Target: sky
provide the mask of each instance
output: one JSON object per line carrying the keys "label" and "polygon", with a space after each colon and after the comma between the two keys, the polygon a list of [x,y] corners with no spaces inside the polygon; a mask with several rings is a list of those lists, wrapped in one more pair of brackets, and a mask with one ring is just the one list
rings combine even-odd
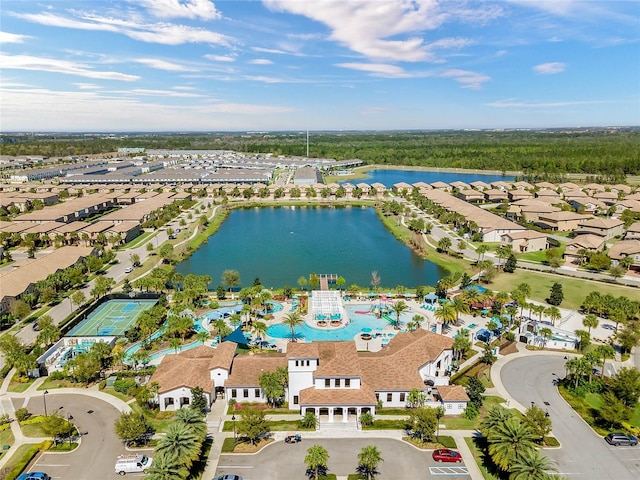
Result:
{"label": "sky", "polygon": [[540,128],[640,125],[640,0],[276,0],[248,1],[176,0],[2,0],[0,11],[0,131],[108,132],[197,131],[268,131]]}

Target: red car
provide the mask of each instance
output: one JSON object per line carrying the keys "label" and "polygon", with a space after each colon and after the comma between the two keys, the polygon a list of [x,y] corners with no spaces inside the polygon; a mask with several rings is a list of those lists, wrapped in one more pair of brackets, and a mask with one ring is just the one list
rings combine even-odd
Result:
{"label": "red car", "polygon": [[433,460],[439,462],[449,462],[462,463],[463,459],[460,453],[456,451],[448,449],[438,449],[433,451],[432,456]]}

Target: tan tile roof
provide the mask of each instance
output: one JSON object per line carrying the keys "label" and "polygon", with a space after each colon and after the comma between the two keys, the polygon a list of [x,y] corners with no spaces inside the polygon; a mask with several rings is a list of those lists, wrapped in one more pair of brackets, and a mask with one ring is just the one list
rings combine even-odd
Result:
{"label": "tan tile roof", "polygon": [[532,239],[544,237],[548,236],[544,233],[531,230],[526,230],[524,231],[507,233],[502,235],[514,239]]}
{"label": "tan tile roof", "polygon": [[318,342],[319,358],[319,364],[317,369],[314,373],[314,377],[356,376],[360,376],[362,373],[358,360],[357,349],[354,341],[347,341],[345,342]]}
{"label": "tan tile roof", "polygon": [[336,389],[316,389],[313,387],[301,390],[299,400],[300,405],[305,406],[315,405],[319,406],[342,405],[340,406],[371,405],[376,405],[377,401],[374,390],[365,384],[361,384],[359,389],[354,388]]}
{"label": "tan tile roof", "polygon": [[567,243],[567,247],[571,246],[575,248],[576,247],[580,247],[593,250],[601,249],[604,245],[605,241],[603,237],[598,235],[592,234],[581,234],[576,236],[573,240]]}
{"label": "tan tile roof", "polygon": [[239,356],[234,359],[230,376],[225,382],[225,387],[253,387],[257,388],[259,385],[259,377],[264,372],[274,372],[278,366],[287,366],[287,360],[285,354],[258,354],[256,355],[243,355]]}
{"label": "tan tile roof", "polygon": [[624,222],[620,220],[614,219],[597,218],[593,218],[579,223],[579,227],[589,227],[605,229],[615,228],[620,226],[624,224]]}
{"label": "tan tile roof", "polygon": [[438,386],[437,389],[439,395],[443,401],[458,401],[467,402],[470,400],[465,390],[462,386],[458,385],[450,385],[448,386]]}
{"label": "tan tile roof", "polygon": [[319,355],[318,350],[318,342],[304,343],[292,342],[287,345],[287,350],[286,354],[288,359],[314,358],[318,358]]}
{"label": "tan tile roof", "polygon": [[621,259],[627,256],[640,254],[640,240],[623,240],[616,243],[610,248],[609,253],[609,257],[615,259]]}
{"label": "tan tile roof", "polygon": [[171,354],[165,356],[149,381],[158,383],[160,393],[166,392],[182,387],[192,388],[199,385],[206,392],[210,392],[213,385],[209,370],[216,368],[230,369],[237,346],[234,342],[222,342],[216,349],[203,345],[175,355]]}
{"label": "tan tile roof", "polygon": [[0,299],[6,296],[11,297],[15,297],[20,295],[26,291],[30,285],[44,279],[51,274],[75,264],[80,259],[88,256],[94,251],[94,247],[70,246],[66,246],[55,250],[49,254],[43,257],[35,259],[30,259],[23,262],[15,263],[12,267],[17,267],[10,270],[4,270],[0,275]]}

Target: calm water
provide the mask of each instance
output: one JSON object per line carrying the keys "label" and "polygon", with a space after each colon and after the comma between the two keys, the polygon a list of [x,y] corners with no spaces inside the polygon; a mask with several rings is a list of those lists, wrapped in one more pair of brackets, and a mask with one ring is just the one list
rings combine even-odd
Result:
{"label": "calm water", "polygon": [[[364,305],[359,305],[353,306],[347,305],[345,308],[349,318],[350,323],[346,326],[342,328],[332,330],[313,328],[306,323],[295,328],[295,337],[299,339],[304,339],[308,341],[334,341],[353,340],[356,335],[364,331],[372,333],[376,333],[385,329],[390,323],[385,317],[379,318],[372,313],[357,313],[368,309],[372,306]],[[283,323],[278,323],[269,327],[267,331],[267,335],[273,338],[291,338],[291,328]],[[400,317],[400,327],[405,328],[407,323],[411,321],[414,315],[419,314],[426,318],[423,312],[403,312]],[[395,320],[397,315],[392,312],[389,315]]]}
{"label": "calm water", "polygon": [[461,181],[467,183],[478,181],[489,183],[496,181],[510,181],[514,180],[514,176],[505,176],[492,174],[444,172],[432,172],[405,170],[395,170],[379,169],[366,172],[370,177],[360,180],[342,181],[338,183],[348,182],[353,184],[360,183],[365,183],[370,184],[378,182],[390,188],[393,184],[403,182],[410,184],[418,182],[432,183],[438,181],[449,183],[456,181]]}
{"label": "calm water", "polygon": [[424,260],[390,234],[378,219],[373,208],[348,207],[344,208],[320,208],[282,207],[278,208],[258,208],[234,210],[218,231],[189,258],[179,264],[175,270],[181,273],[209,274],[212,279],[212,289],[221,283],[222,271],[229,269],[239,271],[242,286],[250,286],[257,276],[266,287],[298,286],[297,281],[300,276],[308,278],[311,273],[336,274],[345,278],[347,286],[355,283],[365,288],[370,285],[372,271],[377,271],[383,287],[433,285],[447,272],[435,264]]}

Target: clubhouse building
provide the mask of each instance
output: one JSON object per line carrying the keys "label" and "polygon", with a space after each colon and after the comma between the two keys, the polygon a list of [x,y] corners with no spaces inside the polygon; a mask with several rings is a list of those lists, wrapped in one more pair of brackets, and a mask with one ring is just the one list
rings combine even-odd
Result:
{"label": "clubhouse building", "polygon": [[290,381],[285,396],[290,409],[299,410],[302,415],[312,411],[322,422],[348,422],[356,419],[363,413],[375,414],[376,406],[402,408],[408,405],[411,390],[422,392],[426,399],[425,406],[443,406],[447,415],[461,414],[469,401],[463,386],[449,386],[449,373],[453,360],[452,339],[423,329],[399,333],[379,352],[357,352],[355,341],[331,341],[288,344],[287,352],[282,354],[235,355],[237,344],[224,341],[215,348],[201,346],[178,354],[166,355],[149,381],[159,384],[157,399],[161,410],[173,410],[191,403],[191,389],[197,386],[202,388],[210,404],[219,397],[238,402],[267,402],[259,383],[259,377],[264,372],[273,372],[279,367],[287,367]]}

